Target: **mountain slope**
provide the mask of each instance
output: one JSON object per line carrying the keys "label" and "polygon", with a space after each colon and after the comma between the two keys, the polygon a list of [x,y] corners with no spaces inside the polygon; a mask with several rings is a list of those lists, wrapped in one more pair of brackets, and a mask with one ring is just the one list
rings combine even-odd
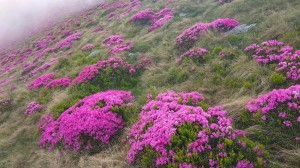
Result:
{"label": "mountain slope", "polygon": [[[132,125],[137,122],[141,108],[146,102],[148,93],[155,95],[170,90],[181,92],[188,92],[197,91],[203,94],[209,106],[221,105],[235,121],[238,128],[246,130],[250,139],[259,141],[265,145],[270,152],[270,164],[277,164],[281,167],[299,167],[299,142],[282,138],[275,141],[265,138],[266,133],[262,126],[243,123],[242,113],[250,100],[262,94],[267,93],[276,88],[286,88],[300,82],[294,81],[275,82],[270,78],[275,72],[275,65],[261,65],[243,50],[251,44],[276,39],[296,48],[300,49],[300,28],[299,13],[300,2],[296,0],[235,0],[230,3],[221,4],[213,0],[177,0],[169,1],[165,0],[153,1],[147,0],[130,2],[125,0],[114,3],[110,0],[105,3],[114,5],[101,5],[71,17],[42,33],[21,41],[13,46],[11,50],[1,52],[0,92],[1,100],[11,102],[10,106],[6,107],[2,104],[0,114],[0,167],[126,167],[134,167],[125,160],[129,145],[121,140],[126,138]],[[100,147],[100,151],[72,153],[55,150],[51,152],[39,147],[40,136],[38,130],[38,123],[41,117],[51,112],[57,117],[65,110],[83,98],[97,92],[111,89],[121,89],[131,91],[135,97],[131,115],[123,132],[110,142],[108,146]],[[134,80],[138,81],[131,86],[131,81],[127,81],[123,84],[104,85],[100,87],[88,85],[75,89],[71,87],[55,89],[42,88],[35,90],[28,90],[28,85],[37,78],[44,74],[55,73],[55,79],[69,77],[74,80],[85,66],[94,64],[101,60],[118,56],[125,58],[133,64],[140,60],[134,60],[139,56],[149,58],[154,62],[136,75]],[[178,57],[189,49],[181,48],[176,43],[176,38],[185,30],[198,23],[210,23],[220,18],[232,18],[243,24],[257,24],[246,33],[226,35],[223,31],[210,29],[194,42],[193,46],[200,46],[210,52],[200,61],[185,58],[181,63],[177,63]],[[149,32],[147,24],[137,24],[129,20],[133,15],[147,8],[151,9],[156,13],[165,8],[170,8],[174,16],[161,27]],[[131,48],[116,54],[111,54],[111,46],[103,45],[103,41],[111,35],[123,35],[123,46],[129,40]],[[23,115],[32,100],[42,104],[43,108],[40,112],[27,116]],[[80,49],[88,44],[93,44],[94,48],[90,51],[84,52]],[[67,38],[78,32],[80,37]],[[225,53],[224,57],[219,56],[221,52]]]}

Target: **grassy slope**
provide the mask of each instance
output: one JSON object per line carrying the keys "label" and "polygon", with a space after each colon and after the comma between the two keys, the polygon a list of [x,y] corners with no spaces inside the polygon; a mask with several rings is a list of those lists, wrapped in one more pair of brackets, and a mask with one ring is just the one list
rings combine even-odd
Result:
{"label": "grassy slope", "polygon": [[[99,11],[90,18],[100,21],[105,29],[111,30],[111,34],[123,33],[126,39],[133,40],[134,44],[133,52],[141,52],[155,60],[157,64],[147,69],[140,79],[140,84],[132,90],[136,96],[138,100],[145,97],[146,93],[157,93],[171,89],[178,91],[199,91],[205,95],[210,105],[222,105],[237,122],[240,118],[241,113],[247,101],[261,93],[264,93],[273,89],[268,76],[273,72],[271,68],[258,65],[254,60],[248,58],[243,52],[244,47],[252,43],[276,38],[300,49],[300,19],[300,2],[296,0],[235,0],[232,4],[219,5],[212,0],[176,0],[167,6],[163,0],[153,4],[151,0],[145,0],[142,8],[152,8],[158,10],[166,6],[172,7],[176,16],[173,21],[149,34],[146,28],[135,26],[128,22],[128,17],[118,21],[107,22],[103,11]],[[90,156],[83,156],[60,154],[56,152],[51,153],[40,149],[37,144],[39,139],[37,132],[37,122],[42,114],[38,114],[28,117],[22,115],[29,101],[40,98],[41,93],[34,93],[26,91],[27,84],[20,80],[21,73],[17,69],[12,72],[0,77],[0,81],[9,76],[16,76],[17,80],[2,88],[3,91],[13,84],[18,86],[17,90],[5,96],[14,98],[15,104],[13,111],[9,111],[0,115],[0,167],[96,167],[100,166],[113,167],[129,167],[126,163],[126,146],[119,142],[115,142],[109,147],[97,154]],[[175,64],[180,53],[175,48],[175,39],[182,31],[198,22],[209,22],[221,17],[228,17],[236,19],[245,24],[257,23],[256,27],[248,33],[239,35],[223,36],[215,32],[210,32],[196,44],[212,51],[204,64],[196,65],[191,61],[186,61],[180,65]],[[84,34],[82,39],[74,44],[72,49],[73,53],[49,69],[44,73],[59,70],[56,77],[62,77],[76,74],[85,66],[108,57],[106,48],[99,45],[103,38],[103,33],[94,34],[89,32],[93,29],[81,27]],[[299,147],[287,152],[283,149],[272,149],[272,160],[280,158],[280,167],[294,167],[300,154]],[[45,104],[47,108],[43,113],[47,113],[56,104],[69,96],[66,90],[51,93]],[[221,59],[218,54],[219,49],[229,48],[237,45],[236,59]],[[88,43],[94,43],[101,54],[90,57],[80,51],[81,46]],[[45,57],[47,61],[51,58],[61,56],[69,51],[62,51]],[[185,18],[178,17],[179,13],[187,14]],[[26,48],[26,42],[19,47]],[[81,23],[86,21],[81,17]],[[58,25],[53,29],[58,30]],[[129,54],[123,52],[124,56]],[[196,69],[191,70],[192,66]]]}

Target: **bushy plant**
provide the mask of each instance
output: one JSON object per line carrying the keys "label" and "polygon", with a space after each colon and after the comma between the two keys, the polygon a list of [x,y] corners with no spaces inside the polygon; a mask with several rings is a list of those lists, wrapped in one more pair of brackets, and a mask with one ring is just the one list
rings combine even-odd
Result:
{"label": "bushy plant", "polygon": [[54,74],[52,73],[48,74],[46,74],[39,77],[33,81],[28,85],[28,90],[30,90],[34,89],[39,88],[46,85],[54,78]]}
{"label": "bushy plant", "polygon": [[294,50],[294,48],[285,44],[285,43],[275,40],[271,40],[264,42],[259,45],[257,44],[253,44],[245,48],[245,52],[248,52],[258,63],[265,64],[275,64],[277,73],[278,72],[284,74],[286,78],[292,80],[290,81],[297,82],[300,78],[300,50]]}
{"label": "bushy plant", "polygon": [[201,59],[203,62],[203,56],[208,53],[209,53],[209,51],[203,48],[199,47],[195,47],[186,52],[180,55],[179,59],[176,61],[179,63],[185,58],[190,58],[194,60],[196,62],[201,62]]}
{"label": "bushy plant", "polygon": [[146,9],[139,12],[132,16],[130,20],[133,22],[143,25],[149,24],[150,26],[148,29],[149,32],[155,30],[160,27],[161,27],[167,23],[169,21],[173,19],[173,14],[170,8],[165,8],[160,11],[156,13],[154,12],[150,9]]}
{"label": "bushy plant", "polygon": [[53,80],[46,85],[47,88],[51,88],[62,87],[69,87],[67,86],[71,85],[71,80],[68,78],[59,78],[61,79],[57,79]]}
{"label": "bushy plant", "polygon": [[261,95],[254,99],[249,102],[246,107],[248,111],[252,116],[253,120],[260,123],[264,123],[271,128],[274,127],[282,129],[281,134],[287,135],[291,139],[295,139],[300,141],[300,136],[299,131],[294,130],[300,130],[300,116],[299,111],[300,107],[299,103],[300,95],[300,85],[295,85],[286,89],[282,89],[274,90],[266,94]]}
{"label": "bushy plant", "polygon": [[25,112],[24,111],[24,115],[28,116],[32,114],[34,114],[41,110],[44,106],[34,101],[30,103],[29,103]]}
{"label": "bushy plant", "polygon": [[[52,150],[56,147],[62,148],[71,151],[75,152],[83,150],[89,150],[99,143],[108,144],[111,138],[119,132],[126,124],[122,116],[122,108],[126,108],[132,105],[131,101],[134,99],[130,92],[114,90],[104,92],[100,92],[90,96],[86,97],[62,113],[60,117],[56,120],[50,115],[41,118],[39,125],[39,131],[41,135],[41,139],[39,143],[42,147]],[[115,110],[119,112],[114,112]]]}
{"label": "bushy plant", "polygon": [[87,51],[91,51],[95,46],[92,44],[87,44],[81,48],[81,51],[86,52]]}
{"label": "bushy plant", "polygon": [[239,22],[233,19],[225,18],[221,18],[209,23],[198,23],[193,26],[190,28],[183,31],[180,35],[176,37],[177,46],[183,48],[190,48],[199,38],[199,37],[204,35],[206,31],[210,29],[210,28],[219,30],[220,31],[226,31],[231,29],[235,27],[239,24]]}
{"label": "bushy plant", "polygon": [[140,164],[145,167],[180,167],[184,168],[193,167],[220,167],[224,168],[229,167],[264,167],[267,162],[268,154],[263,145],[252,141],[246,138],[244,132],[233,128],[231,119],[226,117],[226,112],[219,106],[209,108],[205,111],[197,105],[205,99],[199,92],[183,93],[176,93],[172,91],[159,94],[155,100],[148,101],[146,105],[144,105],[140,114],[140,119],[131,129],[129,136],[130,149],[128,153],[128,162]]}
{"label": "bushy plant", "polygon": [[116,57],[114,58],[110,58],[106,60],[100,61],[95,64],[87,66],[86,66],[72,82],[74,84],[80,84],[84,82],[88,82],[101,87],[102,89],[119,87],[123,88],[127,88],[131,87],[135,85],[137,81],[137,76],[140,72],[139,71],[143,70],[137,64],[136,68],[133,64],[131,64],[125,61],[121,58],[120,57]]}
{"label": "bushy plant", "polygon": [[272,74],[270,77],[270,78],[272,85],[278,86],[282,85],[286,82],[286,78],[281,74],[275,73],[276,74]]}
{"label": "bushy plant", "polygon": [[131,43],[133,42],[129,41],[124,41],[123,36],[122,34],[118,35],[112,35],[102,41],[102,44],[106,45],[107,48],[110,48],[110,52],[109,53],[110,55],[114,55],[123,51],[127,51],[131,50],[132,46]]}

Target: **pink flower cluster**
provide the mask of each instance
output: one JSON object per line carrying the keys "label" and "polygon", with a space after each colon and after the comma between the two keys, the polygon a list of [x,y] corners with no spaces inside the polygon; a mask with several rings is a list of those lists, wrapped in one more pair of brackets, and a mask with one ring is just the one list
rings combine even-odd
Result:
{"label": "pink flower cluster", "polygon": [[29,103],[25,112],[23,113],[27,116],[28,116],[32,114],[34,114],[43,108],[43,105],[41,105],[38,103],[34,101],[30,103]]}
{"label": "pink flower cluster", "polygon": [[120,53],[124,51],[128,51],[132,49],[133,45],[132,47],[132,43],[131,41],[127,41],[123,44],[120,44],[115,46],[111,48],[110,55],[114,55],[118,53]]}
{"label": "pink flower cluster", "polygon": [[94,49],[95,46],[92,44],[88,44],[84,46],[81,48],[81,51],[85,52],[88,51],[92,51],[90,50]]}
{"label": "pink flower cluster", "polygon": [[45,36],[43,37],[42,37],[40,41],[36,43],[33,44],[34,47],[37,47],[37,49],[41,49],[45,48],[51,44],[51,43],[56,42],[56,38],[53,36]]}
{"label": "pink flower cluster", "polygon": [[259,63],[266,64],[276,64],[278,73],[279,72],[281,72],[285,74],[286,78],[291,79],[297,82],[300,78],[300,50],[294,50],[294,48],[276,40],[270,40],[265,42],[264,42],[259,45],[257,44],[253,44],[245,48],[245,52],[247,52],[251,53],[252,57]]}
{"label": "pink flower cluster", "polygon": [[150,24],[150,26],[148,29],[149,32],[161,27],[167,23],[165,22],[167,22],[173,19],[173,14],[170,8],[165,8],[160,11],[161,12],[155,13],[150,9],[146,9],[139,12],[132,16],[130,20],[133,22],[138,22],[143,25],[146,24]]}
{"label": "pink flower cluster", "polygon": [[123,59],[119,57],[114,57],[116,58],[110,58],[106,60],[100,61],[95,64],[87,66],[79,73],[78,77],[77,77],[71,82],[74,83],[79,84],[93,79],[99,74],[103,71],[105,72],[108,68],[112,67],[115,69],[123,69],[128,70],[128,74],[132,74],[136,72],[134,65],[130,64],[129,63],[124,61]]}
{"label": "pink flower cluster", "polygon": [[91,31],[95,33],[96,32],[98,32],[104,29],[103,28],[100,24],[99,26],[98,26]]}
{"label": "pink flower cluster", "polygon": [[239,26],[239,22],[236,20],[228,18],[221,18],[216,20],[212,22],[211,21],[211,26],[221,31],[225,31],[235,28],[238,24]]}
{"label": "pink flower cluster", "polygon": [[118,9],[116,8],[122,9],[126,8],[126,9],[123,13],[122,10],[116,10],[108,15],[108,21],[109,21],[113,20],[113,16],[115,16],[116,19],[121,19],[126,16],[132,11],[137,9],[141,7],[141,0],[132,0],[130,1],[126,1],[125,3],[119,2],[104,4],[103,3],[99,5],[99,8],[106,9],[106,11],[108,11],[112,9]]}
{"label": "pink flower cluster", "polygon": [[36,53],[36,54],[38,58],[43,56],[47,53],[51,53],[56,51],[60,49],[66,49],[71,48],[72,44],[72,42],[80,39],[82,35],[82,34],[79,30],[79,32],[72,34],[68,36],[63,40],[59,41],[54,48],[47,48],[44,50]]}
{"label": "pink flower cluster", "polygon": [[72,34],[72,30],[66,30],[62,32],[61,38],[64,38],[71,35]]}
{"label": "pink flower cluster", "polygon": [[214,28],[219,30],[222,31],[231,29],[235,27],[239,24],[239,22],[233,19],[227,18],[221,18],[209,23],[198,23],[188,29],[183,31],[180,35],[176,37],[176,41],[179,46],[185,45],[189,47],[191,47],[194,43],[197,39],[198,41],[199,36],[203,36],[206,31],[210,28]]}
{"label": "pink flower cluster", "polygon": [[54,78],[54,74],[52,73],[48,74],[46,74],[39,77],[33,81],[28,85],[28,90],[32,90],[46,85]]}
{"label": "pink flower cluster", "polygon": [[198,59],[202,58],[204,54],[210,53],[209,52],[209,51],[203,48],[199,47],[195,47],[186,52],[181,55],[180,56],[178,60],[176,61],[179,63],[186,57]]}
{"label": "pink flower cluster", "polygon": [[70,48],[72,44],[72,42],[80,39],[82,34],[81,32],[77,32],[77,33],[72,34],[68,36],[63,40],[59,42],[58,43],[55,47],[54,50],[56,50],[62,48]]}
{"label": "pink flower cluster", "polygon": [[64,87],[67,87],[71,85],[71,80],[68,78],[59,78],[61,79],[57,79],[53,80],[46,85],[47,88]]}
{"label": "pink flower cluster", "polygon": [[[231,154],[224,147],[227,143],[223,141],[230,140],[237,144],[241,150],[249,150],[248,144],[240,143],[243,145],[239,145],[239,138],[244,138],[245,133],[241,131],[232,129],[232,120],[225,117],[226,113],[221,106],[210,108],[206,112],[200,107],[196,105],[205,98],[198,92],[184,93],[176,93],[173,91],[168,91],[157,96],[155,100],[148,100],[147,104],[143,106],[140,115],[140,119],[132,128],[129,134],[130,149],[128,153],[128,162],[132,163],[137,161],[144,154],[146,148],[153,150],[159,154],[155,161],[155,166],[166,166],[170,164],[176,164],[175,159],[179,154],[172,150],[171,141],[172,137],[177,134],[177,129],[184,124],[191,123],[198,125],[202,128],[198,134],[198,138],[187,146],[187,151],[183,151],[186,153],[180,153],[180,157],[190,157],[195,153],[200,153],[203,158],[207,157],[207,161],[206,165],[210,165],[210,167],[219,167],[219,157],[225,157]],[[176,163],[183,167],[195,167],[187,163]],[[259,149],[259,151],[263,154],[263,149]],[[181,148],[179,145],[174,148]],[[250,147],[250,151],[255,152]]]}
{"label": "pink flower cluster", "polygon": [[100,92],[90,96],[86,97],[62,113],[60,117],[56,120],[55,120],[50,116],[43,117],[40,121],[39,125],[40,129],[41,138],[39,143],[41,147],[44,147],[52,150],[62,144],[64,149],[76,152],[80,150],[88,150],[93,148],[93,144],[101,142],[107,145],[112,137],[126,125],[121,115],[113,112],[113,108],[118,107],[126,107],[131,106],[131,102],[134,98],[130,92],[113,90],[104,92]]}
{"label": "pink flower cluster", "polygon": [[109,46],[120,44],[124,41],[123,39],[123,35],[121,34],[119,35],[112,35],[102,41],[102,44],[106,45],[106,47],[111,47]]}
{"label": "pink flower cluster", "polygon": [[[280,121],[279,125],[284,127],[287,132],[286,127],[291,127],[296,130],[300,130],[300,106],[299,102],[300,98],[300,85],[295,85],[286,89],[282,89],[274,90],[269,93],[261,95],[257,98],[250,101],[245,107],[252,113],[259,113],[262,115],[261,119],[266,122]],[[295,136],[300,136],[299,132],[297,132]]]}
{"label": "pink flower cluster", "polygon": [[[52,58],[50,61],[44,64],[39,67],[32,70],[29,75],[31,77],[49,68],[50,67],[60,59],[58,58]],[[29,68],[31,67],[26,67]]]}
{"label": "pink flower cluster", "polygon": [[102,41],[102,44],[106,45],[107,48],[112,47],[109,53],[110,55],[114,55],[123,51],[128,51],[132,49],[131,41],[124,41],[123,36],[122,34],[118,35],[111,35],[111,36],[107,38]]}

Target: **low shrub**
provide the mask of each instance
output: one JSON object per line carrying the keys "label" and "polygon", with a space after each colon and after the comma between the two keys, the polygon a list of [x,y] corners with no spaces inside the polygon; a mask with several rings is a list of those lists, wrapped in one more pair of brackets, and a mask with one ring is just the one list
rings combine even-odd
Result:
{"label": "low shrub", "polygon": [[[265,127],[274,128],[279,128],[281,133],[281,137],[287,137],[287,140],[296,139],[294,140],[300,141],[300,136],[299,131],[294,130],[300,130],[300,116],[299,111],[300,107],[299,103],[300,95],[300,85],[295,85],[286,89],[282,89],[274,90],[266,94],[261,95],[254,99],[249,102],[246,107],[248,111],[252,117],[248,118],[250,120],[257,123],[264,124]],[[243,113],[244,115],[248,115],[247,113]]]}
{"label": "low shrub", "polygon": [[46,85],[54,78],[54,74],[52,73],[48,74],[46,74],[39,77],[33,81],[28,85],[28,90],[31,90],[39,88]]}
{"label": "low shrub", "polygon": [[24,115],[28,116],[36,113],[41,110],[44,106],[34,101],[30,103],[29,103],[25,112],[24,111]]}
{"label": "low shrub", "polygon": [[57,147],[58,148],[64,149],[75,152],[92,149],[95,146],[99,145],[99,143],[104,144],[108,144],[111,138],[119,132],[124,127],[126,123],[123,118],[123,110],[131,106],[131,102],[134,98],[130,92],[113,90],[104,92],[100,92],[90,96],[86,97],[62,113],[62,115],[56,120],[50,115],[42,117],[39,123],[39,131],[41,135],[40,146],[52,150]]}
{"label": "low shrub", "polygon": [[286,78],[281,74],[275,73],[276,74],[272,74],[270,77],[270,78],[272,85],[277,86],[283,85],[286,81]]}
{"label": "low shrub", "polygon": [[216,29],[220,31],[226,31],[231,29],[235,27],[239,24],[239,22],[233,19],[225,18],[221,18],[209,23],[198,23],[193,26],[190,28],[183,31],[180,35],[176,37],[177,46],[181,48],[188,48],[192,47],[195,42],[199,39],[199,37],[204,35],[206,31],[212,28],[212,29]]}
{"label": "low shrub", "polygon": [[138,164],[144,167],[180,167],[184,168],[191,167],[220,167],[224,168],[229,167],[264,167],[267,163],[268,153],[261,144],[252,141],[246,138],[244,132],[233,128],[232,123],[232,119],[226,117],[226,112],[219,106],[209,108],[205,111],[197,105],[204,100],[203,96],[198,92],[184,93],[177,93],[170,91],[157,95],[155,100],[148,101],[146,105],[144,105],[140,114],[140,119],[131,129],[129,136],[130,149],[128,153],[128,162]]}

